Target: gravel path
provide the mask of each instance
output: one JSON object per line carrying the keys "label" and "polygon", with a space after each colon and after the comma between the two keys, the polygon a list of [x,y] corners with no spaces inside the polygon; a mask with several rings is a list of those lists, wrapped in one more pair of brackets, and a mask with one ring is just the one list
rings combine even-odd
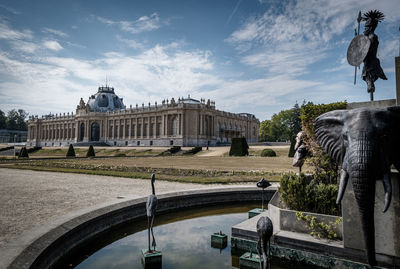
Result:
{"label": "gravel path", "polygon": [[[0,168],[0,247],[5,245],[22,234],[24,232],[59,217],[78,210],[108,202],[120,202],[127,198],[131,199],[148,195],[151,191],[150,181],[135,179],[89,175],[32,171],[28,170],[20,170]],[[191,184],[160,181],[156,181],[156,193],[203,188],[210,188],[210,185]]]}

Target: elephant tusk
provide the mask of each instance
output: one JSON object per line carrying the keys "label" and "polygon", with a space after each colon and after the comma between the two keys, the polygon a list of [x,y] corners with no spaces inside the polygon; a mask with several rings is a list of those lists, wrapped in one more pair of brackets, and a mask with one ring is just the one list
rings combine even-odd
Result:
{"label": "elephant tusk", "polygon": [[389,174],[390,172],[386,173],[385,173],[383,177],[383,184],[385,195],[385,203],[384,207],[383,212],[386,212],[387,211],[389,207],[391,202],[392,192],[392,188],[390,174]]}
{"label": "elephant tusk", "polygon": [[341,169],[341,173],[339,186],[338,195],[337,197],[336,204],[338,204],[340,203],[342,199],[348,182],[349,176],[347,172],[343,169]]}

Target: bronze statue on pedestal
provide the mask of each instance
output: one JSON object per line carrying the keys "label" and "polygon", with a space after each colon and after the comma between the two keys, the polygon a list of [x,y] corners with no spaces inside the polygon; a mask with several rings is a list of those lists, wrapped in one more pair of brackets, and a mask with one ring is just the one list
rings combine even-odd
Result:
{"label": "bronze statue on pedestal", "polygon": [[[347,59],[350,65],[357,67],[363,62],[364,64],[362,72],[362,78],[367,84],[367,90],[370,95],[371,102],[373,99],[373,94],[375,91],[375,81],[379,78],[387,80],[379,60],[376,55],[379,44],[378,37],[374,32],[379,22],[383,21],[384,17],[383,13],[377,10],[372,10],[365,13],[361,16],[361,10],[359,13],[358,20],[358,32],[356,32],[356,36],[350,44],[347,53]],[[363,35],[359,34],[360,21],[365,21],[365,27]],[[354,83],[356,83],[356,68],[355,71],[355,78]]]}

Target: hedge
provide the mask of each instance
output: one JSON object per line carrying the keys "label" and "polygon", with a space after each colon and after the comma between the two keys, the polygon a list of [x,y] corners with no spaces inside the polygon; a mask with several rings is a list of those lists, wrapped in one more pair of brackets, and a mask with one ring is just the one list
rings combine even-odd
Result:
{"label": "hedge", "polygon": [[90,145],[86,155],[86,157],[95,157],[95,152],[93,146],[94,145]]}
{"label": "hedge", "polygon": [[248,153],[248,149],[249,147],[247,143],[246,138],[242,137],[240,138],[232,138],[232,141],[229,153],[229,156],[246,156],[250,153]]}
{"label": "hedge", "polygon": [[260,157],[275,157],[277,156],[275,151],[271,149],[267,148],[268,149],[263,149],[260,155],[262,156]]}
{"label": "hedge", "polygon": [[335,184],[326,184],[316,181],[313,175],[306,175],[302,173],[298,175],[293,173],[288,173],[281,176],[279,191],[281,194],[282,201],[287,205],[289,209],[293,210],[309,212],[332,215],[339,215],[340,212],[339,207],[336,203],[336,199],[338,192],[338,186]]}
{"label": "hedge", "polygon": [[74,157],[76,156],[74,148],[72,144],[70,144],[67,152],[66,157]]}

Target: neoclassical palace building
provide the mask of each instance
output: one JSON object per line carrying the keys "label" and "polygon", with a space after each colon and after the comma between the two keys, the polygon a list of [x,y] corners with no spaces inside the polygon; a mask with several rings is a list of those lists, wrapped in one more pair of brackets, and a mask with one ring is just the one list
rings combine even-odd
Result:
{"label": "neoclassical palace building", "polygon": [[120,146],[198,146],[215,145],[219,143],[229,143],[232,137],[246,137],[248,142],[258,142],[259,121],[254,115],[246,113],[233,113],[217,110],[213,101],[201,99],[200,101],[192,98],[184,98],[165,100],[160,104],[150,104],[127,108],[123,103],[123,99],[118,97],[111,86],[98,87],[98,92],[90,97],[87,103],[81,98],[75,113],[51,114],[40,117],[32,115],[28,122],[28,136],[27,145],[44,147],[49,146],[84,145],[90,143],[101,145]]}

